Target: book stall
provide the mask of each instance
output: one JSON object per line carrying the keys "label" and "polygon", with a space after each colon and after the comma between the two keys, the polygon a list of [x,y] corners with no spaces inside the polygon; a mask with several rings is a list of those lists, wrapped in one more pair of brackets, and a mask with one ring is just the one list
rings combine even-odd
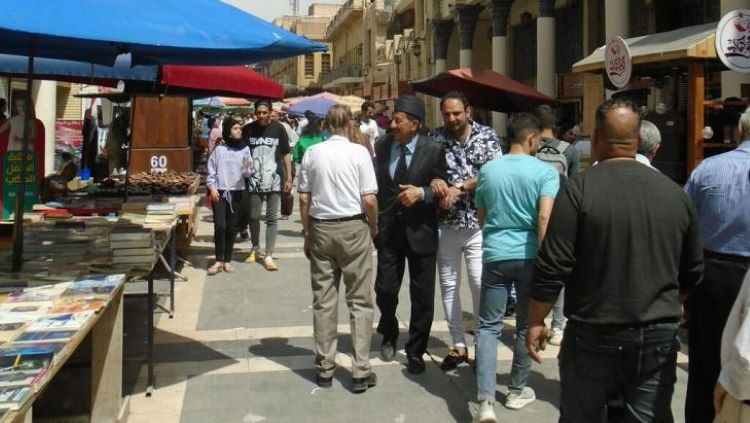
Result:
{"label": "book stall", "polygon": [[750,62],[747,55],[740,57],[747,50],[741,34],[737,34],[732,22],[741,16],[741,11],[732,11],[719,22],[680,28],[676,30],[625,39],[614,37],[587,57],[573,65],[573,73],[584,73],[584,106],[592,111],[583,115],[594,117],[593,109],[601,102],[605,88],[620,90],[612,96],[624,95],[641,104],[642,117],[654,123],[660,130],[662,137],[659,152],[653,162],[655,167],[679,183],[684,183],[692,171],[704,158],[736,148],[740,141],[737,129],[739,115],[750,102],[750,86],[741,86],[742,97],[721,99],[722,83],[721,74],[729,69],[736,72],[747,72]]}
{"label": "book stall", "polygon": [[[31,421],[34,405],[74,353],[83,345],[90,346],[91,394],[89,415],[91,421],[113,421],[122,411],[122,297],[126,274],[113,274],[83,278],[71,278],[64,282],[45,284],[31,281],[24,287],[2,288],[0,295],[0,423]],[[91,343],[83,343],[90,338]]]}

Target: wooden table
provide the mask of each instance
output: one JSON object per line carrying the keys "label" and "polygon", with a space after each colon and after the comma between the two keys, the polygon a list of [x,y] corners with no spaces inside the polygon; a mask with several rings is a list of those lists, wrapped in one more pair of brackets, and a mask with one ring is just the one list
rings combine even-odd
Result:
{"label": "wooden table", "polygon": [[79,347],[88,334],[92,333],[91,392],[91,400],[90,421],[98,423],[118,422],[123,403],[122,396],[123,319],[123,285],[120,285],[114,292],[106,306],[91,318],[55,357],[55,361],[36,391],[26,403],[19,410],[8,413],[0,423],[32,423],[33,405],[55,376]]}

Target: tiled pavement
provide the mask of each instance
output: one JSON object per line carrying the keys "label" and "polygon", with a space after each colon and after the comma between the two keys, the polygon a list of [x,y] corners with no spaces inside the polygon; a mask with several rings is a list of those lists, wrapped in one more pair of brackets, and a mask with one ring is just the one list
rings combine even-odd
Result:
{"label": "tiled pavement", "polygon": [[[125,393],[130,395],[130,423],[153,422],[165,423],[220,422],[469,422],[474,412],[475,378],[469,365],[444,374],[438,367],[439,359],[447,352],[449,339],[438,291],[435,297],[435,316],[426,374],[413,377],[404,371],[402,349],[398,362],[384,363],[378,359],[379,337],[373,336],[373,369],[378,375],[378,386],[361,395],[350,394],[348,315],[344,302],[340,301],[339,321],[340,333],[338,363],[333,389],[320,391],[314,383],[311,301],[307,260],[303,257],[298,214],[287,221],[281,221],[277,252],[279,272],[267,272],[258,264],[236,263],[237,272],[206,278],[205,269],[212,256],[212,227],[208,210],[202,208],[197,235],[189,260],[193,263],[181,271],[190,279],[177,285],[175,319],[161,315],[157,320],[156,343],[156,389],[151,398],[145,397],[145,367],[129,361],[125,367]],[[557,420],[558,375],[556,361],[557,347],[548,347],[543,365],[533,365],[530,382],[539,399],[522,410],[512,411],[497,406],[498,418],[504,422],[548,422]],[[513,321],[509,319],[499,351],[498,400],[503,400],[512,356],[510,345]],[[676,421],[681,422],[687,374],[680,368],[673,405]],[[399,318],[408,323],[408,290],[402,289]],[[462,283],[462,297],[467,323],[471,306],[467,285]],[[127,327],[126,343],[137,344],[137,330]],[[247,242],[235,247],[237,260],[243,260]],[[679,361],[686,362],[686,356],[681,355]]]}

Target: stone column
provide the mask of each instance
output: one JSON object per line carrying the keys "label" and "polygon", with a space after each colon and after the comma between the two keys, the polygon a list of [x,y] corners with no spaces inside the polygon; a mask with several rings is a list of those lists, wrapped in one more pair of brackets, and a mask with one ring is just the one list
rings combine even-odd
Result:
{"label": "stone column", "polygon": [[[486,5],[491,8],[492,18],[492,29],[493,33],[492,42],[492,70],[502,74],[507,75],[508,71],[507,50],[507,39],[508,19],[513,0],[492,0]],[[492,112],[492,127],[499,136],[507,136],[507,117],[506,113]]]}
{"label": "stone column", "polygon": [[472,68],[473,44],[474,34],[478,17],[483,8],[480,4],[474,4],[476,5],[456,6],[456,15],[455,19],[459,29],[460,41],[459,64],[460,68]]}
{"label": "stone column", "polygon": [[32,92],[32,96],[35,106],[36,117],[44,123],[45,135],[45,151],[44,158],[39,157],[38,160],[45,159],[45,175],[49,174],[54,172],[55,144],[55,131],[57,91],[57,85],[55,81],[34,81]]}
{"label": "stone column", "polygon": [[[449,20],[439,20],[433,22],[433,29],[434,52],[435,63],[434,76],[446,70],[448,46],[454,26],[454,22]],[[435,126],[442,126],[442,116],[439,107],[440,99],[435,99]]]}
{"label": "stone column", "polygon": [[630,33],[629,22],[629,0],[605,0],[604,8],[605,6],[605,43],[611,36],[619,36],[623,38],[628,38]]}
{"label": "stone column", "polygon": [[[750,84],[750,74],[744,74],[734,71],[725,71],[721,73],[721,92],[722,98],[733,97],[741,97],[741,84]],[[750,9],[750,0],[721,0],[721,15],[722,17],[730,11],[738,9]]]}
{"label": "stone column", "polygon": [[555,32],[554,9],[554,0],[538,0],[539,4],[539,15],[537,19],[537,90],[552,97],[556,97],[555,70]]}

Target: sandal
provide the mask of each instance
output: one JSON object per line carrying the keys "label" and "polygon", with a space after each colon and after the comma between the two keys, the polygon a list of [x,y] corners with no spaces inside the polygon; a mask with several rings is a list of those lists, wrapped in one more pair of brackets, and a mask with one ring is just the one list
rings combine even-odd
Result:
{"label": "sandal", "polygon": [[235,272],[235,268],[228,262],[225,262],[223,265],[223,270],[228,273],[232,273]]}
{"label": "sandal", "polygon": [[207,275],[212,276],[222,271],[223,267],[223,265],[221,262],[217,262],[207,269]]}

